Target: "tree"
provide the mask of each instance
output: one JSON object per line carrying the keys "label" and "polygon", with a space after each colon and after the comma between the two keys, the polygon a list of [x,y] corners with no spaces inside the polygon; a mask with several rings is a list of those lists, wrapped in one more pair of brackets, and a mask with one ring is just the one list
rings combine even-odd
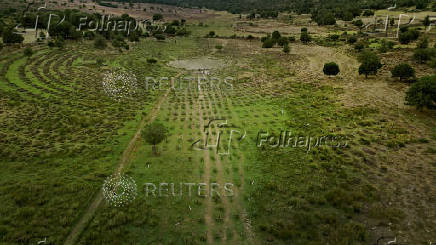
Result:
{"label": "tree", "polygon": [[357,41],[357,37],[353,35],[351,36],[349,36],[347,40],[347,43],[352,44],[356,43]]}
{"label": "tree", "polygon": [[287,54],[290,52],[290,49],[288,44],[285,44],[283,47],[283,52]]}
{"label": "tree", "polygon": [[427,27],[431,24],[430,17],[428,14],[424,19],[423,21],[423,25]]}
{"label": "tree", "polygon": [[210,31],[208,35],[208,37],[215,37],[216,33],[214,31]]}
{"label": "tree", "polygon": [[300,39],[301,42],[306,43],[310,42],[311,40],[311,36],[307,33],[309,32],[301,32]]}
{"label": "tree", "polygon": [[361,64],[359,68],[359,75],[360,75],[364,74],[366,79],[369,75],[376,75],[378,70],[382,67],[382,65],[377,55],[374,53],[370,51],[364,51],[358,58],[359,62],[361,62]]}
{"label": "tree", "polygon": [[364,24],[361,19],[360,19],[353,21],[352,24],[360,29]]}
{"label": "tree", "polygon": [[421,110],[426,107],[429,109],[435,109],[436,97],[436,75],[428,76],[420,78],[417,82],[412,85],[406,93],[406,104],[414,106],[419,110]]}
{"label": "tree", "polygon": [[97,36],[95,39],[94,43],[94,47],[98,49],[105,49],[107,46],[105,38],[101,36]]}
{"label": "tree", "polygon": [[168,134],[168,131],[166,127],[162,124],[158,122],[153,122],[145,127],[142,131],[141,134],[144,140],[148,143],[153,145],[153,154],[156,155],[158,154],[157,147],[157,145],[167,138]]}
{"label": "tree", "polygon": [[24,50],[24,55],[29,57],[32,56],[33,52],[32,48],[30,47],[26,47]]}
{"label": "tree", "polygon": [[279,31],[275,30],[272,34],[272,39],[277,40],[281,38],[281,33],[280,35]]}
{"label": "tree", "polygon": [[5,30],[4,30],[2,34],[3,42],[4,43],[8,44],[9,43],[21,43],[24,41],[24,37],[21,35],[14,33],[14,30],[10,28]]}
{"label": "tree", "polygon": [[413,57],[415,60],[422,64],[425,63],[433,57],[435,57],[436,55],[436,49],[432,49],[426,48],[428,49],[423,49],[417,48],[419,49],[415,49]]}
{"label": "tree", "polygon": [[159,13],[160,14],[155,14],[153,15],[153,19],[154,21],[158,21],[163,19],[163,15]]}
{"label": "tree", "polygon": [[398,65],[390,72],[392,73],[392,77],[397,78],[395,77],[399,77],[401,82],[404,79],[409,79],[407,78],[415,77],[415,71],[410,65],[406,63],[403,63]]}
{"label": "tree", "polygon": [[324,66],[323,71],[325,75],[332,76],[330,75],[336,76],[340,71],[339,66],[334,62],[329,62],[331,63],[326,63]]}

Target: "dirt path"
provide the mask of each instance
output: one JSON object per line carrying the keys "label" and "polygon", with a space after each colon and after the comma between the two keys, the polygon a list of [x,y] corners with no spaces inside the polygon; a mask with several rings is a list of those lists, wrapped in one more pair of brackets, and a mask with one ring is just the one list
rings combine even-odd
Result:
{"label": "dirt path", "polygon": [[[159,100],[157,104],[153,109],[149,117],[144,117],[141,122],[134,136],[129,143],[127,147],[124,151],[119,165],[115,173],[115,174],[119,174],[122,170],[132,159],[137,148],[137,144],[139,137],[140,139],[141,131],[145,125],[154,121],[158,114],[163,103],[171,90],[167,90],[163,96]],[[100,189],[98,193],[85,213],[76,224],[64,243],[66,245],[71,245],[75,243],[86,226],[94,215],[97,209],[102,202],[103,198],[102,190]]]}

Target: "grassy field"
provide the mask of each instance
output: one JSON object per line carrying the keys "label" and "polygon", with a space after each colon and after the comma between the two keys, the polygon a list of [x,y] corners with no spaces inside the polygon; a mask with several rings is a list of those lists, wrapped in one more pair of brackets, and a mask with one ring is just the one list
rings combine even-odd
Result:
{"label": "grassy field", "polygon": [[[366,78],[357,74],[358,66],[354,49],[342,40],[332,45],[290,43],[290,54],[283,53],[280,48],[262,49],[260,41],[228,38],[235,34],[239,36],[264,36],[263,31],[279,29],[288,35],[298,36],[302,25],[288,25],[270,20],[257,22],[243,30],[237,29],[238,16],[214,11],[214,18],[188,21],[190,37],[174,37],[161,41],[149,38],[130,44],[129,51],[120,52],[116,49],[96,50],[91,42],[70,43],[63,49],[35,46],[33,56],[25,57],[22,49],[4,48],[0,57],[0,241],[4,244],[34,244],[45,239],[50,244],[373,244],[381,237],[396,238],[399,244],[428,244],[435,241],[435,183],[436,115],[434,111],[418,111],[404,104],[404,93],[409,85],[392,80],[389,70],[401,61],[412,62],[410,48],[399,48],[380,55],[384,66],[377,75]],[[187,78],[203,78],[208,76],[220,78],[233,77],[232,86],[225,89],[189,87],[173,90],[166,86],[159,90],[146,89],[146,77]],[[134,201],[122,207],[114,207],[102,197],[102,186],[105,180],[117,173],[131,177],[136,185],[137,191]],[[135,93],[119,100],[108,95],[102,82],[106,73],[121,72],[135,77],[137,81]],[[158,155],[152,153],[152,146],[141,138],[141,129],[153,122],[160,122],[169,129],[169,137],[158,145]],[[170,65],[171,61],[188,61],[204,57],[225,65],[210,69],[206,75],[199,64],[191,69],[176,68]],[[309,150],[305,142],[306,137],[343,139],[343,146],[332,145],[314,146]],[[291,132],[294,137],[304,137],[293,145],[273,147],[284,131]],[[338,63],[342,72],[334,78],[322,74],[323,64],[332,61]],[[147,195],[147,183],[167,183],[164,196]],[[322,38],[324,34],[341,33],[339,28],[309,27],[309,31]],[[172,187],[179,191],[179,183],[195,183],[192,194],[188,194],[184,184],[183,195],[171,196]],[[209,136],[212,143],[220,139],[220,148],[196,149],[196,142],[205,143]],[[435,72],[426,65],[413,63],[419,77]],[[259,136],[266,133],[275,138],[259,147]],[[199,183],[205,183],[207,196],[197,195]],[[215,183],[219,185],[219,194],[213,195],[209,188]],[[207,127],[210,121],[216,119],[227,123],[223,128],[214,123]],[[233,195],[226,195],[225,184],[231,183]],[[211,31],[215,31],[219,38],[204,38]],[[158,61],[154,64],[147,62],[151,57]],[[105,63],[98,64],[97,59],[102,57]]]}

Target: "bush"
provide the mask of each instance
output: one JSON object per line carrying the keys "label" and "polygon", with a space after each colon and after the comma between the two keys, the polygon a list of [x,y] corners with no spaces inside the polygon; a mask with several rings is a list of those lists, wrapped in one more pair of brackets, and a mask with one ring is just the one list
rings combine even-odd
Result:
{"label": "bush", "polygon": [[311,36],[306,32],[301,32],[300,39],[301,42],[305,43],[309,43],[311,40]]}
{"label": "bush", "polygon": [[391,72],[393,78],[399,77],[400,79],[400,81],[404,79],[409,79],[407,78],[415,77],[415,71],[409,64],[405,63],[397,65]]}
{"label": "bush", "polygon": [[283,47],[285,45],[289,44],[289,42],[288,38],[284,37],[280,37],[277,41],[277,43],[278,45]]}
{"label": "bush", "polygon": [[429,109],[435,109],[436,97],[436,75],[431,76],[427,76],[422,78],[417,82],[412,85],[406,93],[406,105],[416,106],[419,111],[426,107]]}
{"label": "bush", "polygon": [[263,43],[262,48],[271,48],[273,47],[275,42],[271,39],[270,38],[266,39]]}
{"label": "bush", "polygon": [[354,21],[353,20],[352,24],[357,27],[361,28],[364,24],[362,20],[359,19]]}
{"label": "bush", "polygon": [[24,50],[24,55],[30,57],[33,53],[33,51],[31,47],[26,47]]}
{"label": "bush", "polygon": [[154,14],[153,17],[154,22],[155,21],[162,20],[163,19],[163,15],[161,14]]}
{"label": "bush", "polygon": [[357,37],[353,35],[354,36],[349,36],[347,40],[347,43],[352,44],[356,43],[357,41]]}
{"label": "bush", "polygon": [[104,62],[104,59],[100,57],[96,59],[96,65],[98,66],[102,66]]}
{"label": "bush", "polygon": [[425,49],[429,47],[429,44],[427,36],[423,37],[419,42],[418,41],[417,48],[421,49]]}
{"label": "bush", "polygon": [[283,47],[283,52],[287,54],[290,52],[290,49],[288,44],[285,44]]}
{"label": "bush", "polygon": [[24,37],[21,35],[14,33],[14,30],[9,28],[9,29],[3,31],[2,35],[3,41],[3,43],[7,44],[16,43],[21,43],[24,41]]}
{"label": "bush", "polygon": [[221,45],[216,45],[215,48],[219,50],[220,50],[224,47]]}
{"label": "bush", "polygon": [[164,35],[162,34],[155,34],[154,36],[157,40],[161,40],[161,41],[166,39]]}
{"label": "bush", "polygon": [[366,47],[366,44],[363,42],[358,42],[354,45],[354,49],[360,52],[362,50]]}
{"label": "bush", "polygon": [[280,38],[281,38],[281,33],[280,35],[279,30],[278,32],[277,30],[273,32],[272,35],[272,39],[277,40]]}
{"label": "bush", "polygon": [[334,62],[329,62],[331,63],[326,63],[324,66],[323,71],[325,75],[332,76],[330,75],[336,76],[340,71],[339,66]]}
{"label": "bush", "polygon": [[216,35],[217,34],[213,31],[210,31],[208,35],[208,37],[215,37]]}
{"label": "bush", "polygon": [[401,44],[407,44],[413,41],[416,41],[419,37],[419,32],[416,30],[406,30],[408,31],[401,32],[399,35],[399,40]]}
{"label": "bush", "polygon": [[436,49],[432,48],[434,49],[426,48],[428,49],[421,49],[417,48],[419,49],[415,49],[413,57],[416,61],[422,64],[425,63],[433,57],[435,57],[436,55]]}
{"label": "bush", "polygon": [[289,42],[295,42],[296,40],[297,39],[293,36],[290,36],[289,38]]}
{"label": "bush", "polygon": [[147,63],[152,64],[153,64],[157,63],[157,59],[153,58],[148,58],[147,61]]}
{"label": "bush", "polygon": [[97,36],[94,41],[94,47],[98,49],[105,49],[107,46],[106,40],[105,38],[101,36]]}

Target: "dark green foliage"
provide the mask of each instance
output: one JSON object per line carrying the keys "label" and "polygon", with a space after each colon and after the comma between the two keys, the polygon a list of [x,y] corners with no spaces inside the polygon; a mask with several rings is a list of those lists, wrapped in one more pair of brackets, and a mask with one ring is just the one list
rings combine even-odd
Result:
{"label": "dark green foliage", "polygon": [[361,41],[360,41],[356,43],[355,44],[354,46],[355,50],[360,51],[362,50],[367,46],[365,42]]}
{"label": "dark green foliage", "polygon": [[276,31],[273,32],[271,36],[273,38],[271,39],[278,40],[280,37],[281,39],[281,35],[280,32],[276,30]]}
{"label": "dark green foliage", "polygon": [[289,42],[295,42],[296,40],[297,39],[293,36],[290,36],[289,38]]}
{"label": "dark green foliage", "polygon": [[347,43],[352,44],[356,43],[358,39],[357,38],[356,36],[352,35],[353,36],[349,36],[347,40]]}
{"label": "dark green foliage", "polygon": [[382,65],[377,55],[374,53],[370,51],[366,51],[359,55],[358,59],[361,64],[359,68],[359,75],[365,74],[365,77],[368,77],[368,75],[376,75],[378,70],[382,67]]}
{"label": "dark green foliage", "polygon": [[429,47],[428,37],[426,36],[425,36],[418,42],[417,47],[419,49],[425,49]]}
{"label": "dark green foliage", "polygon": [[162,34],[155,34],[154,36],[156,39],[161,41],[166,39],[164,35]]}
{"label": "dark green foliage", "polygon": [[319,10],[319,11],[312,13],[312,19],[319,25],[333,25],[337,22],[333,13],[327,10],[323,9]]}
{"label": "dark green foliage", "polygon": [[287,44],[286,43],[283,47],[283,52],[285,53],[289,53],[290,51],[289,45]]}
{"label": "dark green foliage", "polygon": [[413,41],[415,41],[417,40],[419,36],[419,32],[416,30],[406,30],[408,31],[401,32],[399,35],[399,40],[401,44],[407,44]]}
{"label": "dark green foliage", "polygon": [[424,19],[423,21],[423,25],[427,27],[428,26],[431,24],[430,18],[431,17],[427,15]]}
{"label": "dark green foliage", "polygon": [[106,40],[105,38],[101,36],[97,36],[94,41],[94,47],[98,49],[105,49],[107,46]]}
{"label": "dark green foliage", "polygon": [[432,58],[436,57],[436,49],[434,48],[425,48],[427,49],[417,48],[419,49],[415,49],[414,53],[413,58],[420,63],[425,63],[431,59]]}
{"label": "dark green foliage", "polygon": [[412,85],[406,93],[406,104],[414,106],[419,110],[421,110],[426,107],[429,109],[436,109],[436,75],[432,76],[428,76],[420,78],[417,82]]}
{"label": "dark green foliage", "polygon": [[153,20],[156,21],[162,20],[163,19],[163,15],[161,14],[154,14],[153,16]]}
{"label": "dark green foliage", "polygon": [[283,47],[284,45],[288,45],[289,43],[289,39],[285,37],[280,37],[277,41],[277,43],[278,45]]}
{"label": "dark green foliage", "polygon": [[357,27],[361,28],[363,25],[363,23],[361,19],[359,19],[354,21],[351,23]]}
{"label": "dark green foliage", "polygon": [[141,135],[144,140],[148,143],[152,145],[153,145],[153,153],[157,155],[157,144],[161,143],[164,139],[165,140],[168,135],[168,131],[166,127],[161,123],[157,122],[153,122],[153,123],[148,125],[142,130]]}
{"label": "dark green foliage", "polygon": [[266,39],[263,43],[262,48],[271,48],[273,47],[275,43],[274,40],[273,40],[270,38]]}
{"label": "dark green foliage", "polygon": [[374,11],[370,10],[366,10],[363,12],[363,16],[373,16],[374,15]]}
{"label": "dark green foliage", "polygon": [[24,55],[29,57],[32,56],[33,52],[32,48],[30,47],[26,47],[24,50]]}
{"label": "dark green foliage", "polygon": [[24,37],[22,35],[18,34],[16,34],[14,29],[10,28],[5,29],[2,34],[3,42],[3,43],[7,44],[16,43],[21,43],[24,41]]}
{"label": "dark green foliage", "polygon": [[311,37],[308,33],[309,32],[301,32],[300,37],[300,41],[303,43],[308,43],[310,42],[312,38]]}
{"label": "dark green foliage", "polygon": [[392,77],[397,78],[395,77],[399,77],[401,82],[401,80],[411,78],[415,76],[415,71],[410,65],[406,63],[403,63],[398,65],[390,72],[392,73]]}
{"label": "dark green foliage", "polygon": [[339,66],[334,62],[329,62],[331,63],[327,63],[324,65],[323,72],[325,75],[332,76],[330,75],[336,76],[340,71]]}
{"label": "dark green foliage", "polygon": [[157,59],[153,58],[148,58],[147,61],[147,63],[152,64],[153,64],[157,63]]}

